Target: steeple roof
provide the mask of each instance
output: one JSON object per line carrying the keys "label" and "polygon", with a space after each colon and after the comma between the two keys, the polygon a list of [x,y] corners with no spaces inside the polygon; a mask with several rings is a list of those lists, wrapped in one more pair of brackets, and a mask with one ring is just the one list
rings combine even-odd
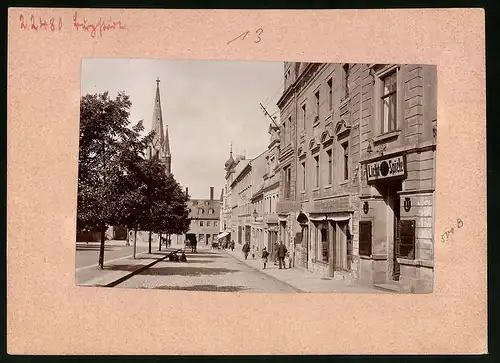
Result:
{"label": "steeple roof", "polygon": [[156,81],[157,85],[155,99],[153,114],[152,130],[156,133],[153,140],[153,147],[159,151],[162,147],[164,139],[163,121],[162,116],[160,94],[160,80],[158,77]]}
{"label": "steeple roof", "polygon": [[170,152],[169,139],[168,129],[168,125],[166,125],[165,128],[165,136],[163,142],[163,153],[165,157],[169,157],[171,156]]}
{"label": "steeple roof", "polygon": [[231,169],[231,168],[235,162],[235,161],[232,156],[232,142],[231,144],[230,152],[230,156],[229,158],[226,162],[225,165],[225,169],[227,170]]}

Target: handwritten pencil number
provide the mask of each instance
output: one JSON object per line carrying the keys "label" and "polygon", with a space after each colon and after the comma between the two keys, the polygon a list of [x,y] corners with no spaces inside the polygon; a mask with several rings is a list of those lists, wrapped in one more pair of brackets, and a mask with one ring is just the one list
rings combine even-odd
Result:
{"label": "handwritten pencil number", "polygon": [[263,30],[264,29],[260,28],[256,30],[256,33],[258,40],[254,41],[254,43],[260,43],[261,40],[261,36],[263,32]]}
{"label": "handwritten pencil number", "polygon": [[[226,43],[229,44],[239,39],[240,40],[244,40],[250,33],[250,31],[246,31],[244,32],[235,38]],[[255,31],[256,37],[256,38],[254,41],[254,43],[260,43],[262,39],[261,36],[263,32],[263,30],[264,29],[260,28]]]}

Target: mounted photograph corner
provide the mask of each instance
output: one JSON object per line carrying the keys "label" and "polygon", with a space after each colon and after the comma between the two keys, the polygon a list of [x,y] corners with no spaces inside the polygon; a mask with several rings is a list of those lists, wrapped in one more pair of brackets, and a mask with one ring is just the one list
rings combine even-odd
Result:
{"label": "mounted photograph corner", "polygon": [[75,276],[77,286],[91,286],[196,291],[253,292],[432,293],[434,284],[435,204],[437,116],[436,67],[432,65],[133,59],[107,59],[82,59]]}

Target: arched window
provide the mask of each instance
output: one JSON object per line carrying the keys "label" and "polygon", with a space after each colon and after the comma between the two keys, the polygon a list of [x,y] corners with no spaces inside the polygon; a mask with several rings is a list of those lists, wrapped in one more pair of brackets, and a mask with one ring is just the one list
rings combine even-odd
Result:
{"label": "arched window", "polygon": [[203,214],[204,212],[205,211],[201,208],[198,209],[198,214]]}
{"label": "arched window", "polygon": [[208,211],[209,216],[210,215],[214,214],[214,209],[210,208]]}

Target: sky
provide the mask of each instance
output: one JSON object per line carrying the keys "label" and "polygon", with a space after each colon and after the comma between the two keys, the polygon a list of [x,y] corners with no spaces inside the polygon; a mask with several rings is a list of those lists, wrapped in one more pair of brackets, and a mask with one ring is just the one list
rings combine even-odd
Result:
{"label": "sky", "polygon": [[157,77],[160,79],[161,104],[164,126],[168,125],[173,174],[183,188],[188,187],[191,198],[209,198],[210,185],[214,187],[215,198],[219,198],[224,184],[224,163],[228,159],[231,141],[233,145],[233,154],[245,154],[247,158],[253,158],[265,151],[269,142],[268,128],[271,120],[264,113],[258,103],[263,104],[271,115],[279,116],[276,103],[283,91],[283,62],[258,62],[194,60],[122,59],[84,59],[82,63],[81,94],[109,92],[114,99],[119,91],[125,91],[131,98],[130,121],[132,125],[143,119],[146,134],[151,130]]}

